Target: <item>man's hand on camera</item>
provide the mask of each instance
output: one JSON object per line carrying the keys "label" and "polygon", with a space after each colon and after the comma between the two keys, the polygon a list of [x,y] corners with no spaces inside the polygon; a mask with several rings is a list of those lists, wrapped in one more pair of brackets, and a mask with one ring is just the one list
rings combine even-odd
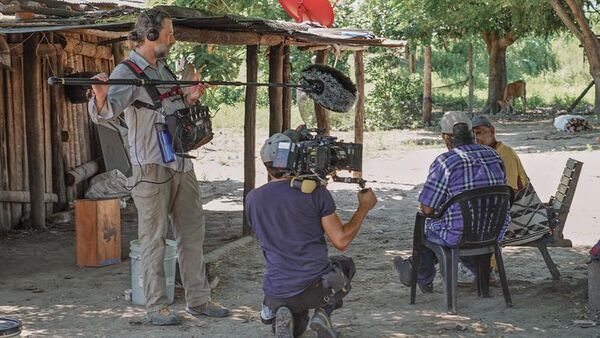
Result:
{"label": "man's hand on camera", "polygon": [[377,199],[374,193],[371,188],[367,188],[366,191],[358,193],[359,208],[363,208],[367,210],[371,210],[376,204],[377,203]]}
{"label": "man's hand on camera", "polygon": [[[96,106],[99,112],[103,107],[106,99],[106,97],[108,92],[109,86],[105,85],[92,85],[92,90],[94,93]],[[103,72],[92,77],[92,79],[97,79],[106,82],[109,78],[107,74]]]}

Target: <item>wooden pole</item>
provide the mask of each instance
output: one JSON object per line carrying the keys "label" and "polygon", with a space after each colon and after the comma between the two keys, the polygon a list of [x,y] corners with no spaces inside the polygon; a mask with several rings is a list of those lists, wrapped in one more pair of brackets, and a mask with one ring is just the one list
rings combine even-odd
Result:
{"label": "wooden pole", "polygon": [[[22,57],[13,56],[12,59],[13,68],[11,84],[13,89],[13,94],[11,99],[13,112],[15,116],[14,129],[18,131],[15,138],[13,146],[16,153],[16,171],[13,175],[12,179],[14,184],[11,188],[13,190],[28,190],[28,179],[26,167],[27,156],[25,128],[25,118],[24,99]],[[17,214],[13,211],[14,217],[20,217],[25,213],[26,205],[17,205]]]}
{"label": "wooden pole", "polygon": [[[31,194],[27,191],[0,191],[0,202],[24,203],[30,203],[31,199]],[[58,202],[58,195],[50,193],[44,193],[44,201],[48,203]]]}
{"label": "wooden pole", "polygon": [[[6,96],[3,100],[5,104],[5,122],[7,126],[6,131],[7,148],[6,151],[8,166],[8,183],[7,188],[10,190],[21,190],[22,180],[19,180],[20,173],[18,166],[21,155],[16,146],[17,142],[20,138],[19,133],[23,131],[17,128],[17,121],[23,112],[15,108],[13,104],[13,99],[16,95],[18,90],[15,86],[15,82],[16,72],[6,72],[5,75]],[[18,204],[7,204],[6,205],[11,207],[8,213],[11,227],[17,224],[21,216],[22,207]]]}
{"label": "wooden pole", "polygon": [[[286,130],[291,128],[291,116],[292,94],[292,89],[288,87],[283,88],[283,119],[282,130]],[[283,83],[291,83],[291,74],[290,51],[290,46],[285,44],[283,51]]]}
{"label": "wooden pole", "polygon": [[[324,130],[324,135],[330,135],[330,127],[327,112],[325,109],[316,103],[314,103],[314,107],[317,121],[317,127]],[[326,50],[322,50],[317,52],[315,64],[326,64],[327,57],[328,51]]]}
{"label": "wooden pole", "polygon": [[[242,235],[247,236],[251,234],[250,226],[245,214],[245,203],[247,194],[255,187],[255,179],[256,175],[255,160],[256,128],[256,116],[257,86],[246,86],[245,101],[244,143],[244,193],[243,197],[244,205],[244,210]],[[256,45],[247,46],[246,63],[246,80],[250,82],[255,82],[258,78],[258,53],[259,47]]]}
{"label": "wooden pole", "polygon": [[[364,64],[364,51],[356,51],[354,54],[356,86],[358,95],[355,110],[355,137],[354,139],[355,143],[363,143],[364,129],[364,122],[365,100],[365,87]],[[358,178],[362,178],[362,172],[355,172],[353,176]]]}
{"label": "wooden pole", "polygon": [[432,77],[431,79],[432,72],[431,55],[432,53],[431,46],[427,46],[425,51],[424,70],[424,85],[422,113],[422,117],[424,125],[431,125],[432,115],[432,101],[431,97]]}
{"label": "wooden pole", "polygon": [[[8,168],[8,158],[6,130],[7,116],[7,109],[5,109],[4,103],[8,101],[3,90],[0,90],[0,166],[0,189],[6,189],[9,187]],[[0,233],[7,232],[12,228],[10,217],[11,210],[9,204],[0,202]],[[5,77],[6,71],[0,69],[0,83],[3,89],[9,84]]]}
{"label": "wooden pole", "polygon": [[[53,157],[51,121],[51,104],[50,87],[47,81],[42,81],[42,97],[43,99],[40,103],[43,118],[44,138],[44,149],[45,185],[45,191],[49,193],[53,192],[53,180],[52,173],[53,175],[52,167],[53,169],[52,161]],[[51,76],[50,58],[46,56],[41,59],[42,69],[42,79],[46,79]],[[46,203],[46,216],[50,216],[53,212],[53,207],[52,203]]]}
{"label": "wooden pole", "polygon": [[40,109],[43,98],[41,96],[43,92],[42,88],[41,67],[40,60],[36,54],[36,48],[40,39],[39,34],[35,33],[24,43],[24,78],[25,92],[28,98],[25,102],[26,120],[26,129],[28,145],[29,163],[29,190],[31,194],[31,227],[36,228],[45,227],[45,222],[46,208],[44,199],[45,187],[44,152],[44,142],[43,113]]}
{"label": "wooden pole", "polygon": [[365,99],[364,86],[365,88],[364,63],[364,51],[358,51],[354,53],[355,68],[356,86],[358,95],[355,110],[355,143],[363,143],[364,123]]}
{"label": "wooden pole", "polygon": [[114,62],[116,65],[124,59],[124,54],[121,42],[116,42],[112,44],[112,50]]}
{"label": "wooden pole", "polygon": [[[62,133],[63,131],[63,125],[62,121],[64,102],[64,92],[62,86],[50,86],[51,106],[50,105],[51,122],[52,164],[53,162],[52,171],[53,185],[54,191],[57,195],[58,199],[55,205],[55,210],[64,210],[67,206],[67,201],[66,188],[64,178],[63,141]],[[57,74],[62,74],[62,63],[59,56],[52,58],[52,63],[54,70]]]}
{"label": "wooden pole", "polygon": [[584,90],[574,101],[569,107],[567,110],[567,112],[573,112],[573,111],[576,107],[578,104],[592,87],[593,87],[595,82],[593,81],[590,82],[590,83]]}
{"label": "wooden pole", "polygon": [[[283,112],[282,101],[283,93],[282,88],[269,87],[269,100],[270,112],[269,131],[269,135],[281,132],[283,124]],[[283,82],[283,45],[280,44],[269,48],[269,82],[275,83],[276,82]]]}
{"label": "wooden pole", "polygon": [[468,110],[470,114],[473,114],[474,102],[474,88],[473,65],[473,45],[469,41],[467,52],[468,74]]}

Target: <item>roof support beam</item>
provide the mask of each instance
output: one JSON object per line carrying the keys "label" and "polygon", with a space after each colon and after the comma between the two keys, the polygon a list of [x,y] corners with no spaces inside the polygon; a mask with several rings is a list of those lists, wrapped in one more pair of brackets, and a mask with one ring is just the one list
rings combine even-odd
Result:
{"label": "roof support beam", "polygon": [[278,45],[284,42],[284,36],[280,35],[266,34],[261,34],[250,32],[230,32],[210,30],[196,29],[184,27],[176,27],[175,32],[176,39],[180,41],[224,45],[254,45],[271,46]]}

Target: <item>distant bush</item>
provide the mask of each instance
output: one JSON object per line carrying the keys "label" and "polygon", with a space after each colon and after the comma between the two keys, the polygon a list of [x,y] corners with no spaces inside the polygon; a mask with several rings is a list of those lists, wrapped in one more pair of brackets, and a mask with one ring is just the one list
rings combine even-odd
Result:
{"label": "distant bush", "polygon": [[423,82],[419,75],[414,75],[410,77],[397,69],[391,69],[393,70],[381,71],[378,77],[373,79],[375,85],[368,98],[365,116],[365,124],[367,128],[374,129],[417,128],[420,125],[423,87]]}
{"label": "distant bush", "polygon": [[539,96],[535,95],[533,95],[528,97],[527,98],[527,109],[534,109],[538,107],[542,107],[547,106],[547,105],[543,98]]}

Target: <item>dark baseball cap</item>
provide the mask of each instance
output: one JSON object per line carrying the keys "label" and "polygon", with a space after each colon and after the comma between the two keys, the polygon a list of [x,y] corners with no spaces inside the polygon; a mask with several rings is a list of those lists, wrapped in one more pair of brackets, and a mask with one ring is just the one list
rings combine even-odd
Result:
{"label": "dark baseball cap", "polygon": [[493,127],[492,123],[491,122],[486,116],[482,115],[477,115],[472,118],[471,121],[472,128],[481,127],[479,126],[489,127]]}

